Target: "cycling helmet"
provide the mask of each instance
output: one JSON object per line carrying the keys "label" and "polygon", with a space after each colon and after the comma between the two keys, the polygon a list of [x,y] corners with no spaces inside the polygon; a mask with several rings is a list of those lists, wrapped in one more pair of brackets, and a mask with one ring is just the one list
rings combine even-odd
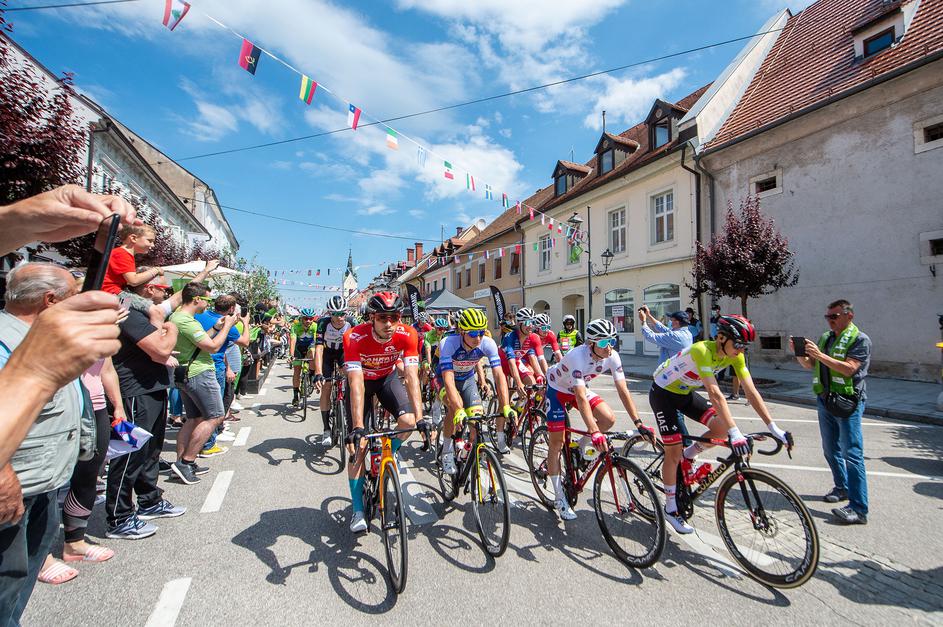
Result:
{"label": "cycling helmet", "polygon": [[515,319],[518,324],[533,324],[534,319],[536,314],[531,308],[523,307],[518,310],[515,314]]}
{"label": "cycling helmet", "polygon": [[438,329],[448,329],[450,325],[449,320],[444,317],[437,317],[434,322],[434,326]]}
{"label": "cycling helmet", "polygon": [[304,308],[300,310],[300,316],[303,318],[314,318],[315,314],[314,310],[310,308]]}
{"label": "cycling helmet", "polygon": [[717,333],[726,335],[734,342],[734,346],[738,348],[747,348],[750,342],[756,341],[756,332],[754,327],[750,320],[740,315],[727,315],[718,317],[717,326]]}
{"label": "cycling helmet", "polygon": [[401,313],[403,306],[403,300],[396,292],[382,291],[374,294],[367,302],[367,311],[370,313]]}
{"label": "cycling helmet", "polygon": [[425,312],[420,312],[418,319],[418,322],[426,324],[430,323],[430,320],[429,315]]}
{"label": "cycling helmet", "polygon": [[546,326],[548,328],[551,324],[551,319],[549,315],[545,313],[539,314],[535,317],[535,324],[542,327]]}
{"label": "cycling helmet", "polygon": [[326,309],[331,312],[341,312],[346,310],[348,304],[346,300],[342,295],[336,295],[331,297],[328,301],[326,305]]}
{"label": "cycling helmet", "polygon": [[563,319],[563,323],[565,324],[568,322],[576,323],[576,318],[572,315],[565,315]]}
{"label": "cycling helmet", "polygon": [[612,339],[616,337],[617,331],[613,323],[606,319],[594,319],[586,326],[586,337],[588,341],[594,342],[606,339]]}
{"label": "cycling helmet", "polygon": [[487,319],[484,313],[478,309],[470,308],[462,311],[459,318],[458,327],[461,331],[466,331],[483,330],[487,328]]}

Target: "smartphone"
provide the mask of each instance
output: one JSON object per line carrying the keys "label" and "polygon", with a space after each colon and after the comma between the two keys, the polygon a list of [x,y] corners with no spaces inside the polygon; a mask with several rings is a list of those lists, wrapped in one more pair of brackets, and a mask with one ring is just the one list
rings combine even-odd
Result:
{"label": "smartphone", "polygon": [[806,338],[802,336],[791,336],[793,343],[795,357],[806,357],[806,349],[805,344]]}
{"label": "smartphone", "polygon": [[103,229],[107,229],[107,236],[104,246],[103,253],[94,248],[88,255],[89,263],[82,289],[83,292],[101,289],[110,259],[111,254],[115,247],[121,217],[117,214],[104,219],[99,229],[99,234]]}
{"label": "smartphone", "polygon": [[241,318],[242,314],[241,305],[237,303],[235,306],[235,315],[237,318]]}

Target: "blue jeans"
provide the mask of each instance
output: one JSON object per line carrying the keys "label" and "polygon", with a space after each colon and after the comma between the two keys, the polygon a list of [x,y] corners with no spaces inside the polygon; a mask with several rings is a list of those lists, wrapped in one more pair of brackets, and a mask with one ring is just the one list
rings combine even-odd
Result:
{"label": "blue jeans", "polygon": [[57,489],[23,499],[25,512],[17,524],[0,525],[0,627],[16,627],[31,595],[40,570],[51,549],[52,543],[59,537],[60,511],[57,501]]}
{"label": "blue jeans", "polygon": [[[215,363],[215,372],[217,381],[220,387],[221,398],[226,385],[226,367],[225,363]],[[217,432],[218,431],[214,430],[204,446],[204,450],[212,449],[216,444]]]}
{"label": "blue jeans", "polygon": [[856,512],[863,515],[868,515],[867,481],[863,455],[863,436],[861,422],[866,403],[860,402],[854,414],[845,419],[834,416],[826,410],[823,400],[820,396],[817,400],[819,423],[824,455],[832,473],[835,487],[848,491],[850,507]]}
{"label": "blue jeans", "polygon": [[179,390],[175,387],[169,389],[170,415],[175,416],[183,416],[183,405]]}

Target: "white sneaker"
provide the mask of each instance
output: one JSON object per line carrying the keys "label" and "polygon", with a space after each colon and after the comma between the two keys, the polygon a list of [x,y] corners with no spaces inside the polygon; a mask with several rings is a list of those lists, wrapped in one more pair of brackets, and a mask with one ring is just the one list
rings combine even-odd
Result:
{"label": "white sneaker", "polygon": [[324,432],[322,435],[322,439],[321,444],[326,447],[332,447],[332,435],[329,430]]}
{"label": "white sneaker", "polygon": [[557,499],[555,503],[556,510],[561,519],[565,521],[573,520],[577,518],[577,516],[570,506],[566,499]]}
{"label": "white sneaker", "polygon": [[510,449],[506,442],[506,434],[503,432],[497,434],[497,449],[499,453],[504,454],[510,453]]}
{"label": "white sneaker", "polygon": [[216,438],[217,441],[230,442],[236,439],[235,435],[227,431],[217,435]]}
{"label": "white sneaker", "polygon": [[678,534],[689,534],[694,532],[694,528],[689,525],[682,515],[676,512],[668,513],[670,512],[665,511],[665,518]]}
{"label": "white sneaker", "polygon": [[367,531],[368,526],[363,512],[358,511],[353,513],[350,525],[350,531],[354,533],[361,533]]}
{"label": "white sneaker", "polygon": [[240,411],[244,410],[244,408],[239,402],[234,400],[235,401],[232,401],[230,406],[232,410],[239,411]]}
{"label": "white sneaker", "polygon": [[443,452],[442,457],[442,462],[443,472],[449,475],[455,475],[457,472],[457,468],[455,462],[455,457],[454,452]]}

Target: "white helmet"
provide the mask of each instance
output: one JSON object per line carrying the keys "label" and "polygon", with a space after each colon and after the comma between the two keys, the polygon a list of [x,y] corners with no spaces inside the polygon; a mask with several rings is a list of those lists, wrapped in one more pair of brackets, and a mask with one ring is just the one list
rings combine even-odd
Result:
{"label": "white helmet", "polygon": [[342,295],[336,295],[331,297],[328,301],[326,305],[326,309],[331,312],[337,312],[346,310],[348,305],[347,301]]}
{"label": "white helmet", "polygon": [[545,313],[541,313],[543,314],[538,314],[535,318],[535,324],[539,326],[551,326],[551,319],[549,315]]}
{"label": "white helmet", "polygon": [[571,322],[576,323],[576,318],[572,315],[565,315],[563,319],[563,323]]}
{"label": "white helmet", "polygon": [[586,340],[594,342],[606,339],[612,339],[616,337],[617,331],[612,322],[606,319],[594,319],[586,326]]}
{"label": "white helmet", "polygon": [[524,307],[519,309],[515,314],[515,319],[518,324],[525,324],[530,325],[534,323],[535,314],[534,310],[526,307]]}

